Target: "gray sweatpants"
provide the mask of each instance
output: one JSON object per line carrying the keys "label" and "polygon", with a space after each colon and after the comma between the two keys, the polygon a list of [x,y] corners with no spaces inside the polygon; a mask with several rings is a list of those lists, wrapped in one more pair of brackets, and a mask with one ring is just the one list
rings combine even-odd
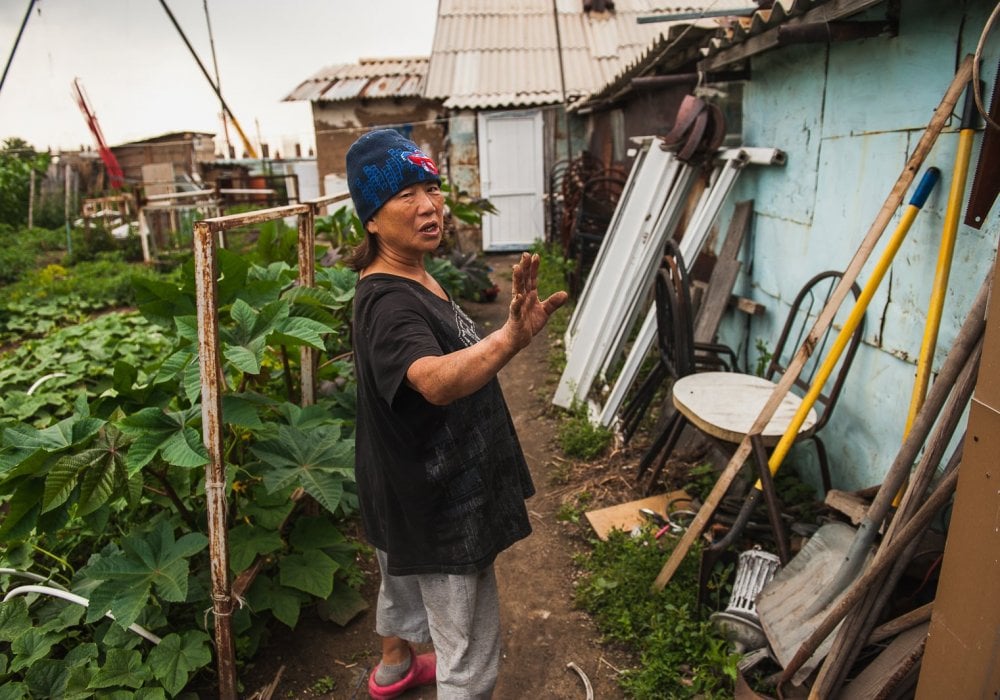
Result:
{"label": "gray sweatpants", "polygon": [[382,636],[395,636],[414,643],[432,642],[437,656],[437,700],[465,700],[490,698],[497,679],[500,651],[499,604],[495,574],[492,565],[480,573],[467,575],[425,574],[393,576],[386,573],[386,553],[376,550],[382,577],[376,613],[376,632]]}

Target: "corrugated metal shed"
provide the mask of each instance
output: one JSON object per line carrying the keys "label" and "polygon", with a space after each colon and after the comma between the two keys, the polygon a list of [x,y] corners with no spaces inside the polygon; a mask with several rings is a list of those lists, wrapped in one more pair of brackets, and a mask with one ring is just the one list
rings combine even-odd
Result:
{"label": "corrugated metal shed", "polygon": [[425,93],[425,97],[443,100],[446,107],[475,109],[542,105],[562,102],[563,90],[558,47],[562,46],[562,69],[568,100],[589,94],[610,82],[668,31],[671,23],[638,24],[639,17],[706,9],[743,9],[756,6],[749,0],[696,0],[684,6],[666,4],[660,0],[617,0],[611,12],[588,13],[583,10],[583,0],[441,0]]}
{"label": "corrugated metal shed", "polygon": [[403,58],[364,58],[355,64],[341,64],[325,67],[301,83],[286,97],[283,101],[342,101],[364,98],[368,99],[410,97],[423,97],[429,59],[425,57],[407,57]]}

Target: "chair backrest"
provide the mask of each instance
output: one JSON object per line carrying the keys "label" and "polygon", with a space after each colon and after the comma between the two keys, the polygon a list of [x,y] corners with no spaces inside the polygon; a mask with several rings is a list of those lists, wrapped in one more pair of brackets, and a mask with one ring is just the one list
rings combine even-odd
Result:
{"label": "chair backrest", "polygon": [[[805,283],[793,301],[767,367],[765,377],[772,381],[784,373],[809,333],[843,275],[841,271],[825,271],[816,275]],[[818,419],[815,425],[817,432],[827,422],[838,399],[864,332],[866,314],[863,315],[838,362],[819,395],[816,404]],[[827,330],[816,340],[813,350],[794,384],[802,393],[808,391],[816,374],[853,306],[846,298]],[[855,282],[851,288],[854,300],[860,296],[860,288]]]}
{"label": "chair backrest", "polygon": [[686,268],[680,253],[672,242],[668,242],[662,264],[657,273],[655,284],[657,339],[661,360],[670,376],[675,379],[691,374],[695,369],[695,353],[693,337],[693,324]]}
{"label": "chair backrest", "polygon": [[603,174],[602,170],[602,174],[589,178],[581,190],[574,226],[573,235],[582,235],[594,237],[601,237],[605,234],[613,216],[617,205],[625,186],[625,179],[619,176]]}

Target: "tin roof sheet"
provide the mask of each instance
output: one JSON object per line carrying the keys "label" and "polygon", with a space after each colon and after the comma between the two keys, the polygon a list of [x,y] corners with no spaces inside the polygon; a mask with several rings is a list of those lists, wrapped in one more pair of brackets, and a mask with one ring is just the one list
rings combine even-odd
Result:
{"label": "tin roof sheet", "polygon": [[402,58],[362,58],[358,63],[327,66],[302,82],[285,97],[283,101],[342,101],[360,98],[372,99],[406,97],[419,97],[423,95],[429,59],[425,57],[406,57]]}
{"label": "tin roof sheet", "polygon": [[[564,79],[567,100],[592,93],[614,79],[668,32],[673,22],[638,24],[639,17],[703,9],[743,9],[756,6],[749,0],[690,0],[684,5],[665,3],[661,0],[616,0],[614,12],[586,13],[580,0],[547,0],[440,0],[437,25],[424,96],[443,100],[446,107],[475,109],[562,103]],[[562,77],[560,73],[559,44],[562,48]]]}

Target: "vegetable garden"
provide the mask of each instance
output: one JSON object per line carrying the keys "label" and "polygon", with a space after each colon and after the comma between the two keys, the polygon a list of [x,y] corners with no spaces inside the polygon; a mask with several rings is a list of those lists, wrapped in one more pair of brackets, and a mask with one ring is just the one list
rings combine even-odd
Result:
{"label": "vegetable garden", "polygon": [[[202,690],[232,698],[238,690],[237,667],[252,658],[275,623],[294,627],[303,608],[321,602],[330,619],[344,624],[365,607],[356,557],[360,544],[343,534],[357,506],[353,476],[354,386],[349,324],[356,274],[334,261],[360,236],[360,224],[345,207],[323,218],[316,203],[233,216],[212,230],[196,224],[195,254],[166,273],[129,263],[121,247],[78,243],[70,260],[57,230],[3,228],[4,254],[14,257],[0,310],[0,340],[7,350],[0,362],[0,479],[3,604],[0,609],[0,698],[157,698],[195,696]],[[437,274],[460,296],[484,282],[444,259],[434,261]],[[257,225],[248,244],[213,250],[216,231],[241,222]],[[202,381],[206,356],[214,351],[217,381]],[[217,326],[214,348],[198,334],[212,331],[206,322]],[[204,396],[217,397],[219,410],[205,410]],[[290,214],[299,214],[299,229],[282,222]],[[318,253],[335,264],[313,268]],[[218,437],[218,454],[202,436]],[[199,259],[198,241],[211,245]],[[328,240],[315,246],[315,230]],[[222,511],[212,513],[215,495]]]}

